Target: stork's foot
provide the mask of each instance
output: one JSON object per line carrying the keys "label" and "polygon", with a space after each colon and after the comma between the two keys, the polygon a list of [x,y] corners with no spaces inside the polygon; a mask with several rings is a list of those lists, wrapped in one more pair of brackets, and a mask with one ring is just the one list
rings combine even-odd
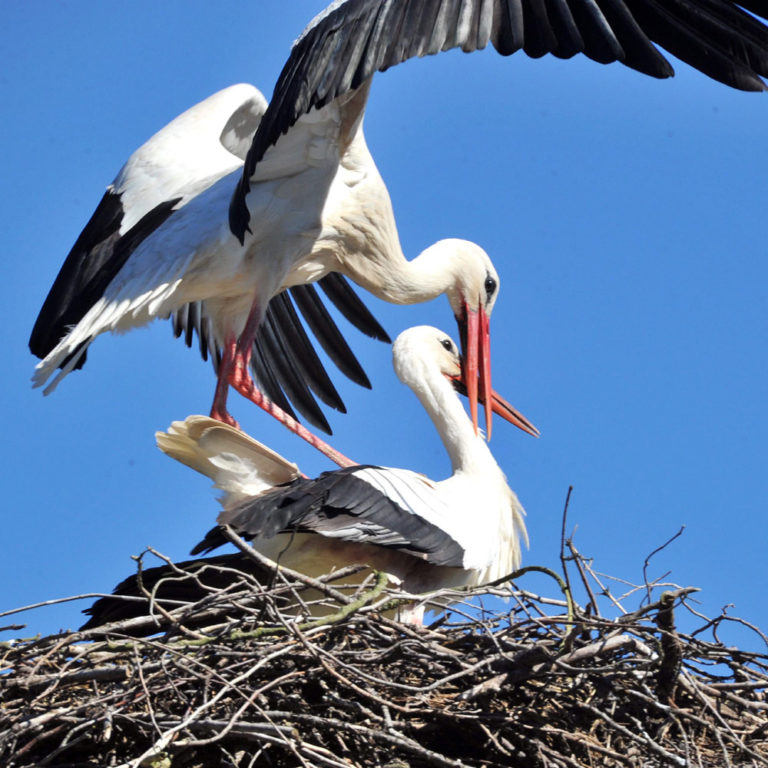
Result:
{"label": "stork's foot", "polygon": [[211,409],[210,418],[214,419],[240,430],[240,424],[224,409],[218,409],[215,407]]}
{"label": "stork's foot", "polygon": [[[228,390],[230,386],[243,396],[266,411],[285,426],[341,467],[355,466],[357,464],[334,449],[324,441],[313,434],[259,391],[248,370],[252,341],[244,345],[242,335],[237,345],[232,338],[225,347],[224,356],[219,368],[219,377],[210,417],[239,428],[238,424],[229,414],[226,407]],[[245,345],[245,354],[240,350]]]}

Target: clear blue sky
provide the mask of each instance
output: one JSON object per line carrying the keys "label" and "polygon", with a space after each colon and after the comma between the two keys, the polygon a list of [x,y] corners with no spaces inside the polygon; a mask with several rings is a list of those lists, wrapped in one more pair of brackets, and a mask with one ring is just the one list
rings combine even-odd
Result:
{"label": "clear blue sky", "polygon": [[[706,613],[732,601],[735,613],[768,628],[766,544],[768,261],[766,257],[767,96],[734,92],[677,62],[674,80],[654,81],[618,65],[601,66],[586,60],[503,58],[491,50],[470,55],[454,52],[408,63],[376,77],[366,117],[367,140],[392,196],[404,250],[411,257],[436,239],[451,236],[476,240],[490,253],[502,278],[501,294],[492,319],[495,386],[541,428],[538,442],[497,421],[491,447],[527,510],[531,545],[524,562],[556,566],[563,500],[574,485],[568,527],[578,526],[576,541],[603,572],[639,581],[645,556],[685,524],[686,533],[651,563],[653,575],[670,569],[673,582],[699,586]],[[269,95],[291,43],[323,2],[184,2],[5,4],[2,29],[0,218],[3,244],[4,371],[1,381],[6,420],[2,445],[4,551],[0,564],[0,606],[7,608],[70,594],[108,590],[135,567],[129,557],[149,545],[180,559],[214,521],[217,506],[207,480],[163,456],[154,446],[153,432],[191,413],[209,411],[214,385],[211,369],[173,337],[167,323],[95,341],[84,371],[72,374],[46,399],[28,384],[35,361],[25,346],[36,314],[66,254],[109,183],[132,151],[174,116],[211,93],[235,82],[250,81]],[[360,461],[413,468],[440,479],[449,471],[447,458],[417,400],[393,377],[389,349],[350,330],[348,337],[375,385],[369,393],[335,376],[350,415],[332,417],[337,448]],[[231,409],[246,430],[313,474],[329,467],[324,459],[234,394]],[[428,323],[456,332],[446,300],[403,309],[370,299],[370,305],[393,337],[409,325]],[[77,603],[28,615],[31,630],[46,632],[81,622]]]}

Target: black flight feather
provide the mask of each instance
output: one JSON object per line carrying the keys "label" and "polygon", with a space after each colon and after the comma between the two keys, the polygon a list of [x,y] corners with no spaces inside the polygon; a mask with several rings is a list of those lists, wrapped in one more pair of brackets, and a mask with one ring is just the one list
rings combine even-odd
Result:
{"label": "black flight feather", "polygon": [[295,366],[298,374],[325,404],[345,414],[346,408],[317,354],[296,312],[289,293],[284,291],[273,298],[269,305],[274,313],[272,324],[281,349],[288,350],[291,364]]}
{"label": "black flight feather", "polygon": [[[268,539],[280,533],[299,532],[331,536],[335,530],[351,531],[342,539],[396,549],[435,565],[462,567],[464,549],[443,530],[420,516],[398,505],[396,501],[355,474],[365,469],[382,470],[378,467],[361,465],[323,473],[315,479],[299,478],[222,512],[218,521],[231,525],[236,532],[247,540],[263,538]],[[220,527],[215,527],[191,551],[192,555],[209,552],[227,542]]]}
{"label": "black flight feather", "polygon": [[[292,296],[313,334],[340,370],[354,382],[370,389],[370,382],[335,322],[324,306],[313,284],[295,287],[272,298],[268,306],[265,320],[256,337],[252,362],[252,370],[260,390],[291,416],[296,419],[293,405],[310,424],[330,434],[330,427],[308,389],[315,393],[321,401],[342,413],[346,413],[345,405],[316,352],[291,300]],[[330,273],[317,282],[328,298],[353,325],[370,337],[390,343],[389,336],[344,277],[337,273]],[[200,353],[204,360],[211,356],[217,371],[222,352],[215,344],[203,301],[186,305],[173,313],[172,326],[175,337],[183,337],[186,345],[191,347],[195,332],[199,338]]]}
{"label": "black flight feather", "polygon": [[344,276],[335,272],[331,272],[317,282],[326,295],[347,320],[365,335],[380,341],[391,343],[390,337],[349,284]]}
{"label": "black flight feather", "polygon": [[229,208],[230,230],[243,242],[250,216],[245,201],[254,170],[266,151],[303,115],[360,86],[370,76],[410,58],[457,47],[467,52],[483,48],[489,40],[500,53],[508,55],[522,48],[531,56],[540,56],[547,52],[566,58],[581,52],[601,63],[617,61],[652,77],[670,77],[674,71],[653,42],[710,77],[732,87],[745,90],[764,90],[766,26],[761,19],[768,19],[768,2],[761,0],[533,0],[346,0],[310,24],[294,45],[280,75],[271,100],[255,134]]}
{"label": "black flight feather", "polygon": [[314,289],[312,285],[297,285],[289,289],[291,294],[307,324],[325,351],[339,369],[354,382],[366,388],[371,388],[370,382],[362,367],[349,347],[344,338]]}
{"label": "black flight feather", "polygon": [[[156,230],[171,214],[181,198],[165,201],[151,210],[124,234],[119,234],[124,212],[120,195],[108,189],[68,255],[57,276],[39,313],[29,340],[30,350],[41,359],[50,353],[73,326],[77,324],[101,297],[111,281],[122,268],[130,255],[146,237]],[[83,353],[75,368],[81,368],[87,356]]]}
{"label": "black flight feather", "polygon": [[297,420],[298,419],[289,401],[285,395],[276,377],[276,373],[272,366],[271,361],[265,353],[265,344],[259,343],[257,335],[257,341],[254,345],[251,361],[251,367],[258,388],[263,393],[288,415]]}
{"label": "black flight feather", "polygon": [[291,346],[284,343],[277,328],[276,317],[280,310],[281,301],[278,297],[272,312],[268,312],[258,331],[255,344],[262,347],[263,356],[288,399],[310,424],[331,435],[330,426],[310,391],[302,374],[302,369]]}

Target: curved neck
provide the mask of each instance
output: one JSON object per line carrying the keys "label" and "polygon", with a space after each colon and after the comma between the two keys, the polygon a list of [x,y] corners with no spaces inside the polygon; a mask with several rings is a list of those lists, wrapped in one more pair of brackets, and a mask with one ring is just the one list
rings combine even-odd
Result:
{"label": "curved neck", "polygon": [[422,386],[412,388],[432,420],[450,457],[453,473],[473,471],[475,473],[492,470],[498,470],[498,466],[482,436],[475,434],[472,424],[450,382],[440,373],[431,371]]}
{"label": "curved neck", "polygon": [[358,129],[345,149],[322,213],[323,231],[313,247],[313,255],[321,257],[325,267],[344,273],[360,286],[382,299],[394,304],[414,304],[430,300],[444,293],[455,291],[455,254],[441,241],[430,246],[410,262],[405,257],[400,242],[390,196],[366,144],[363,131]]}
{"label": "curved neck", "polygon": [[[391,303],[408,305],[428,301],[453,290],[455,283],[450,255],[439,251],[433,247],[428,248],[411,261],[406,260],[395,232],[379,233],[385,237],[368,238],[368,251],[365,258],[355,258],[345,259],[344,272],[358,284],[378,297]],[[370,247],[375,243],[384,247]]]}
{"label": "curved neck", "polygon": [[401,253],[401,258],[390,260],[387,271],[387,278],[380,287],[383,292],[382,298],[394,303],[411,304],[428,301],[448,292],[454,287],[455,279],[450,268],[450,261],[446,254],[441,254],[429,247],[409,262]]}

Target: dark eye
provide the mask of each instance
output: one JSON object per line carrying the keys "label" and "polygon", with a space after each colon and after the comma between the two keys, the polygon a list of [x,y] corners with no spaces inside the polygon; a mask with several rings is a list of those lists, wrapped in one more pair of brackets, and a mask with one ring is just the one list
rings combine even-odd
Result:
{"label": "dark eye", "polygon": [[453,342],[449,339],[445,339],[441,341],[442,346],[448,351],[453,351]]}
{"label": "dark eye", "polygon": [[497,287],[497,283],[495,279],[491,276],[487,276],[485,280],[484,286],[486,293],[487,299],[491,298],[495,292]]}

